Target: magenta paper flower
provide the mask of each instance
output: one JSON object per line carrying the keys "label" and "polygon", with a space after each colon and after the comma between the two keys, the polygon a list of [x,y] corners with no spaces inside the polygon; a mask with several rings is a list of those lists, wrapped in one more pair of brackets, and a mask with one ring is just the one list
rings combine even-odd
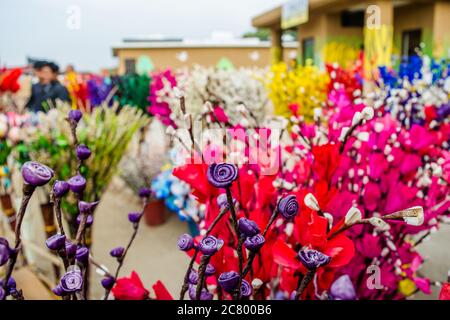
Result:
{"label": "magenta paper flower", "polygon": [[374,258],[379,256],[381,252],[382,247],[381,246],[381,242],[379,237],[371,234],[365,234],[362,238],[357,244],[357,252],[359,252],[362,256],[373,259]]}
{"label": "magenta paper flower", "polygon": [[372,182],[369,182],[365,185],[364,189],[364,193],[363,200],[365,205],[368,210],[373,212],[377,209],[379,202],[381,198],[381,192],[379,187],[377,183]]}
{"label": "magenta paper flower", "polygon": [[429,148],[434,145],[436,141],[433,135],[425,128],[421,126],[417,125],[413,125],[410,131],[409,132],[409,138],[406,142],[410,144],[412,148],[416,150],[420,150]]}
{"label": "magenta paper flower", "polygon": [[383,173],[387,170],[388,166],[387,160],[385,155],[380,153],[375,153],[370,156],[369,165],[369,176],[373,179],[379,179]]}
{"label": "magenta paper flower", "polygon": [[214,107],[213,112],[215,117],[218,121],[223,123],[227,123],[229,119],[225,112],[223,108],[219,106],[215,106],[217,107]]}

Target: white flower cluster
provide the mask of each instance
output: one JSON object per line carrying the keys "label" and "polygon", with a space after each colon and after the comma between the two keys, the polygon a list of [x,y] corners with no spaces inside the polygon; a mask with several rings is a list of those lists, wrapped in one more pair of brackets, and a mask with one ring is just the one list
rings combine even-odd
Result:
{"label": "white flower cluster", "polygon": [[157,121],[153,121],[151,125],[143,129],[140,135],[136,135],[131,143],[127,153],[123,158],[120,164],[120,175],[121,177],[131,189],[137,193],[140,188],[145,187],[149,187],[152,180],[159,172],[168,159],[166,155],[166,140],[164,136],[164,130],[161,123]]}
{"label": "white flower cluster", "polygon": [[[267,113],[270,103],[262,80],[267,70],[263,69],[253,69],[243,68],[232,70],[222,70],[210,67],[196,66],[190,70],[181,71],[177,73],[177,86],[183,91],[186,101],[186,110],[195,119],[204,112],[204,104],[208,101],[223,108],[231,123],[236,124],[242,120],[241,110],[243,105],[252,115],[259,122],[263,120]],[[178,110],[178,102],[171,99],[167,102],[172,106],[172,110]]]}

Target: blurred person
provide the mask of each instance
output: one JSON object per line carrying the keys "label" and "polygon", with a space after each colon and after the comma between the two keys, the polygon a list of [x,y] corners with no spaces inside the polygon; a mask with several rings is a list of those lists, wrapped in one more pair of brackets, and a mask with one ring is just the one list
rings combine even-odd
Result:
{"label": "blurred person", "polygon": [[87,101],[87,87],[86,80],[82,74],[77,73],[75,67],[71,64],[67,64],[65,71],[65,76],[63,82],[67,89],[69,93],[72,104],[72,109],[85,109]]}
{"label": "blurred person", "polygon": [[34,68],[35,70],[35,74],[38,79],[38,83],[32,85],[31,96],[26,106],[27,110],[34,112],[43,111],[45,112],[47,108],[44,107],[44,103],[50,104],[54,104],[58,99],[64,101],[70,102],[68,90],[58,81],[59,66],[52,62],[40,62],[35,64]]}
{"label": "blurred person", "polygon": [[32,78],[33,83],[38,83],[41,76],[41,73],[42,67],[48,62],[44,61],[35,61],[32,66],[33,74],[33,80]]}
{"label": "blurred person", "polygon": [[75,70],[75,69],[73,65],[72,64],[68,64],[66,67],[65,73],[68,74],[76,71]]}

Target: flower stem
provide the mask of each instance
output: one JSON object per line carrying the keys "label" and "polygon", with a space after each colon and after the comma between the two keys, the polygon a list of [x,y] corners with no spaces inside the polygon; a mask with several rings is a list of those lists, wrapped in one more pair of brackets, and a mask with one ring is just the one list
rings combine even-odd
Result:
{"label": "flower stem", "polygon": [[[141,219],[137,222],[133,224],[133,228],[134,230],[130,239],[122,255],[118,260],[119,263],[117,267],[116,271],[114,275],[114,282],[115,282],[123,265],[125,259],[128,252],[136,237],[139,230],[139,224]],[[141,214],[142,215],[144,214],[145,206],[146,208],[148,202],[148,198],[146,198],[143,204],[143,208]],[[107,300],[109,296],[111,289],[106,289],[105,294],[104,300]]]}
{"label": "flower stem", "polygon": [[65,235],[65,232],[62,221],[61,204],[61,198],[56,197],[53,195],[52,195],[54,206],[53,205],[54,211],[54,213],[57,219],[58,227],[61,235]]}
{"label": "flower stem", "polygon": [[[245,278],[245,277],[250,270],[252,266],[252,264],[256,255],[256,252],[250,252],[247,262],[242,273],[242,277]],[[278,214],[278,204],[272,215],[262,234],[263,237],[265,237],[271,225],[272,225],[276,218]]]}
{"label": "flower stem", "polygon": [[189,275],[193,267],[195,261],[197,257],[199,250],[197,246],[188,267],[187,271],[185,275],[184,280],[180,294],[180,296],[179,300],[184,300],[185,293],[186,293],[189,287]]}
{"label": "flower stem", "polygon": [[242,274],[243,278],[245,278],[245,277],[250,270],[255,257],[256,257],[256,252],[250,252],[247,262]]}
{"label": "flower stem", "polygon": [[[15,243],[14,252],[11,253],[10,258],[5,275],[3,282],[3,289],[6,291],[8,283],[13,271],[14,267],[16,263],[20,248],[21,244],[21,227],[29,201],[34,193],[35,187],[31,185],[25,183],[23,186],[23,196],[20,208],[17,214],[17,218],[15,232]],[[6,294],[4,298],[6,298]]]}
{"label": "flower stem", "polygon": [[198,275],[198,281],[196,291],[196,300],[200,300],[201,294],[201,292],[205,284],[206,276],[205,271],[211,257],[208,255],[203,255],[201,261],[199,268]]}
{"label": "flower stem", "polygon": [[[185,293],[186,293],[189,287],[189,276],[194,264],[198,254],[199,250],[200,249],[196,248],[189,264],[189,266],[185,275],[184,280],[180,294],[180,296],[179,300],[184,300]],[[207,236],[211,233],[213,229],[228,211],[229,209],[228,205],[221,210],[219,214],[208,228],[205,236]]]}
{"label": "flower stem", "polygon": [[[328,240],[330,240],[339,234],[357,225],[366,225],[371,224],[370,219],[366,218],[362,219],[350,224],[345,224],[343,225],[328,236]],[[411,215],[407,214],[403,214],[402,216],[401,212],[398,212],[391,214],[380,217],[379,218],[384,221],[397,220],[403,220],[403,217],[407,217]]]}
{"label": "flower stem", "polygon": [[[136,236],[138,231],[138,227],[136,226],[125,250],[122,256],[118,259],[119,263],[117,267],[116,271],[114,275],[114,280],[115,282],[123,265],[126,255],[134,240]],[[106,289],[104,300],[107,300],[109,296],[111,289]]]}
{"label": "flower stem", "polygon": [[[55,197],[53,193],[52,195],[53,207],[54,213],[56,217],[59,230],[59,231],[61,235],[65,235],[65,233],[62,221],[61,204],[61,198],[57,197]],[[64,245],[62,249],[58,251],[58,254],[62,261],[63,261],[64,267],[66,271],[70,264],[69,259],[68,261],[67,254],[65,249]]]}
{"label": "flower stem", "polygon": [[340,146],[339,150],[339,154],[342,154],[345,148],[346,144],[348,140],[351,136],[355,130],[358,126],[362,125],[362,124],[364,120],[365,119],[361,119],[359,122],[352,126],[350,128],[345,135],[343,141]]}
{"label": "flower stem", "polygon": [[314,270],[308,270],[305,276],[300,283],[295,296],[295,300],[299,300],[302,294],[314,277],[315,273],[316,273],[316,269],[312,269]]}
{"label": "flower stem", "polygon": [[272,225],[276,218],[278,214],[278,202],[277,205],[271,217],[262,234],[263,237],[265,237],[271,225]]}
{"label": "flower stem", "polygon": [[245,238],[244,236],[239,236],[238,245],[237,244],[238,255],[238,257],[240,252],[239,263],[238,267],[239,269],[239,278],[238,285],[235,291],[234,298],[235,300],[239,300],[241,297],[241,292],[242,280],[245,276],[243,272],[243,264],[242,249]]}
{"label": "flower stem", "polygon": [[233,225],[234,230],[238,239],[237,251],[239,264],[239,281],[238,285],[237,292],[234,296],[235,299],[238,299],[240,296],[240,287],[242,282],[243,272],[243,258],[242,249],[243,239],[239,234],[238,223],[232,196],[230,187],[225,188],[228,204],[230,211],[232,219]]}
{"label": "flower stem", "polygon": [[82,241],[83,237],[87,224],[87,222],[88,214],[84,212],[80,212],[81,218],[80,224],[78,228],[76,236],[75,243],[77,246],[80,245],[81,241]]}

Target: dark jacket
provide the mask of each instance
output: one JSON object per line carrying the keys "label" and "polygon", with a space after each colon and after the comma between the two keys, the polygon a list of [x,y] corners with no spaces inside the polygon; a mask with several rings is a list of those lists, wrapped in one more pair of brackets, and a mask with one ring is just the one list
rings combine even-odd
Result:
{"label": "dark jacket", "polygon": [[58,81],[54,81],[49,84],[44,85],[40,83],[34,84],[32,87],[32,91],[31,96],[26,106],[29,111],[36,112],[41,111],[45,111],[47,110],[43,107],[43,103],[47,103],[47,105],[49,100],[54,104],[56,100],[70,101],[68,90]]}

